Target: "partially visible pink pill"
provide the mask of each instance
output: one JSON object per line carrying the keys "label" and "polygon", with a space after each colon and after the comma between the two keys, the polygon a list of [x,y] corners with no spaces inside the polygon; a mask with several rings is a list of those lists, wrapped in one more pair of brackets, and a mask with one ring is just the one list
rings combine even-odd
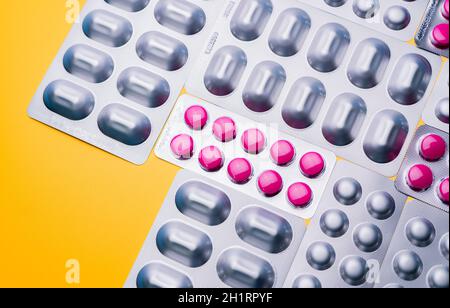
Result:
{"label": "partially visible pink pill", "polygon": [[428,189],[432,186],[434,179],[433,172],[429,167],[425,165],[419,164],[414,166],[409,169],[407,176],[407,183],[410,187],[412,189],[416,191],[423,191]]}
{"label": "partially visible pink pill", "polygon": [[256,129],[250,129],[246,131],[245,131],[242,136],[242,144],[246,152],[252,154],[258,154],[262,152],[265,148],[266,146],[266,139],[264,135],[260,130]]}
{"label": "partially visible pink pill", "polygon": [[428,161],[436,161],[441,159],[445,155],[447,146],[445,140],[440,136],[435,134],[431,134],[424,137],[420,145],[420,153],[422,157]]}
{"label": "partially visible pink pill", "polygon": [[436,25],[431,34],[431,40],[434,46],[440,49],[445,49],[449,48],[450,43],[449,32],[449,25],[445,23],[441,23],[443,24]]}
{"label": "partially visible pink pill", "polygon": [[323,158],[319,153],[315,152],[311,152],[307,153],[301,158],[300,163],[300,168],[302,173],[307,177],[311,178],[315,178],[319,176],[324,171],[325,167],[325,162]]}
{"label": "partially visible pink pill", "polygon": [[180,134],[173,138],[170,145],[172,151],[176,158],[182,160],[187,160],[191,158],[192,158],[194,151],[194,141],[192,137],[188,135],[184,134]]}
{"label": "partially visible pink pill", "polygon": [[448,21],[449,17],[449,0],[445,0],[441,10],[442,12],[443,17],[447,19]]}
{"label": "partially visible pink pill", "polygon": [[439,193],[439,197],[443,203],[444,202],[445,204],[449,204],[450,200],[448,199],[450,198],[449,193],[449,178],[445,178],[440,184],[439,189],[438,195]]}
{"label": "partially visible pink pill", "polygon": [[280,193],[283,188],[283,180],[279,173],[276,172],[276,171],[270,170],[262,173],[258,178],[258,187],[262,194],[263,193],[266,197],[271,197],[275,196]]}
{"label": "partially visible pink pill", "polygon": [[214,146],[210,146],[201,150],[199,154],[199,162],[202,168],[206,171],[210,172],[214,172],[219,170],[223,167],[224,161],[224,156],[221,150],[218,148]]}
{"label": "partially visible pink pill", "polygon": [[294,207],[299,208],[306,208],[311,202],[313,198],[313,193],[309,185],[308,185],[304,183],[295,183],[288,188],[287,196],[289,201]]}
{"label": "partially visible pink pill", "polygon": [[208,114],[206,110],[206,109],[201,106],[191,106],[186,110],[185,115],[185,121],[188,126],[192,129],[197,130],[202,130],[206,125],[208,121]]}
{"label": "partially visible pink pill", "polygon": [[278,141],[272,146],[270,151],[272,159],[277,165],[281,166],[285,166],[289,164],[294,160],[296,153],[294,146],[289,141],[283,140],[279,140],[281,141]]}
{"label": "partially visible pink pill", "polygon": [[236,158],[229,163],[228,168],[228,174],[232,182],[236,183],[237,184],[244,184],[248,182],[249,182],[253,175],[253,168],[251,164],[247,159],[241,158]]}
{"label": "partially visible pink pill", "polygon": [[219,141],[224,142],[229,142],[235,139],[236,138],[237,130],[234,120],[228,117],[221,117],[214,122],[213,127],[213,133],[214,135]]}

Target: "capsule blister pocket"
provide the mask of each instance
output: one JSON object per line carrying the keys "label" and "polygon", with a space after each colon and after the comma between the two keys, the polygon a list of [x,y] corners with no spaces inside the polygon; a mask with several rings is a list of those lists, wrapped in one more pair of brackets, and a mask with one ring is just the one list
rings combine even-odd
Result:
{"label": "capsule blister pocket", "polygon": [[431,52],[448,58],[449,54],[450,39],[449,34],[449,0],[430,0],[424,17],[416,35],[415,40],[418,47]]}
{"label": "capsule blister pocket", "polygon": [[293,0],[272,1],[268,0],[243,0],[239,1],[228,1],[226,9],[221,15],[210,39],[187,82],[188,92],[248,118],[265,123],[275,123],[285,132],[333,151],[339,156],[387,176],[394,176],[398,170],[431,91],[442,63],[439,57],[361,26]]}
{"label": "capsule blister pocket", "polygon": [[402,192],[419,200],[449,212],[449,137],[446,133],[428,126],[421,126],[418,130],[397,178],[396,183],[397,188]]}
{"label": "capsule blister pocket", "polygon": [[80,16],[80,23],[74,26],[39,88],[29,108],[29,116],[134,163],[141,164],[145,162],[181,90],[194,59],[198,53],[198,45],[203,44],[215,19],[217,9],[223,2],[218,0],[88,0]]}
{"label": "capsule blister pocket", "polygon": [[317,213],[308,228],[285,284],[286,288],[351,288],[355,287],[369,288],[374,286],[378,272],[387,251],[407,197],[395,190],[393,181],[360,167],[341,160],[337,164],[320,204]]}
{"label": "capsule blister pocket", "polygon": [[424,111],[423,115],[423,119],[427,125],[440,129],[448,134],[449,132],[449,63],[447,62],[443,70],[440,75],[431,97],[428,102],[427,106]]}
{"label": "capsule blister pocket", "polygon": [[137,260],[134,265],[125,284],[126,288],[209,288],[213,287],[262,288],[281,287],[305,232],[305,224],[303,220],[279,210],[254,198],[242,194],[210,179],[187,171],[181,171],[177,176]]}
{"label": "capsule blister pocket", "polygon": [[335,164],[336,158],[333,153],[279,132],[276,128],[252,121],[188,95],[183,95],[179,100],[155,149],[157,156],[183,168],[195,171],[227,185],[239,191],[302,218],[309,218],[313,216]]}
{"label": "capsule blister pocket", "polygon": [[416,201],[412,201],[406,205],[394,235],[384,263],[382,268],[377,287],[382,288],[438,288],[449,289],[449,219],[448,214],[438,209],[432,208],[422,202]]}
{"label": "capsule blister pocket", "polygon": [[366,27],[386,34],[402,41],[408,41],[413,38],[427,7],[427,0],[357,0],[319,0],[315,1],[305,0],[300,1],[318,8]]}

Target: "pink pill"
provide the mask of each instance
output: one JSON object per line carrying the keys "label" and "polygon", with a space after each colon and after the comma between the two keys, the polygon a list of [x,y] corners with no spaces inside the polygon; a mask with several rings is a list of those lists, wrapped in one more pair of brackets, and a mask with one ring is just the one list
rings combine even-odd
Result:
{"label": "pink pill", "polygon": [[313,178],[317,177],[324,171],[325,167],[325,162],[323,158],[319,153],[315,152],[309,152],[302,157],[300,161],[300,167],[301,171],[306,177]]}
{"label": "pink pill", "polygon": [[221,117],[214,122],[213,127],[213,133],[214,135],[219,141],[224,142],[229,142],[235,139],[236,138],[237,130],[234,120],[228,117]]}
{"label": "pink pill", "polygon": [[185,121],[188,126],[192,129],[197,130],[201,130],[206,126],[208,119],[208,114],[205,108],[204,108],[200,106],[191,106],[186,110],[185,115]]}
{"label": "pink pill", "polygon": [[263,193],[266,197],[271,197],[275,196],[280,193],[283,188],[283,181],[281,176],[275,171],[270,170],[262,173],[258,178],[258,187],[262,194]]}
{"label": "pink pill", "polygon": [[178,159],[183,160],[187,160],[191,158],[192,158],[194,151],[194,142],[192,137],[188,135],[184,134],[180,134],[173,138],[170,145],[171,149],[173,153]]}
{"label": "pink pill", "polygon": [[244,184],[248,182],[249,182],[253,175],[253,168],[251,164],[247,159],[241,158],[236,158],[229,163],[228,168],[228,174],[232,182],[236,183],[237,184]]}
{"label": "pink pill", "polygon": [[256,129],[250,129],[246,131],[245,131],[242,136],[242,144],[246,152],[252,154],[258,154],[262,152],[265,148],[266,146],[266,139],[264,135],[260,130]]}
{"label": "pink pill", "polygon": [[420,153],[422,157],[428,161],[436,161],[441,159],[445,155],[447,146],[444,139],[438,135],[434,134],[431,134],[424,137],[420,145]]}
{"label": "pink pill", "polygon": [[310,205],[311,202],[313,198],[313,193],[309,185],[308,185],[304,183],[295,183],[288,188],[287,196],[289,201],[294,207],[299,208],[305,208]]}
{"label": "pink pill", "polygon": [[449,199],[449,178],[446,178],[446,179],[442,181],[439,187],[439,197],[443,203],[444,202],[445,204],[449,204],[450,200]]}
{"label": "pink pill", "polygon": [[449,0],[445,0],[443,5],[442,8],[442,13],[443,17],[447,19],[448,21],[449,17]]}
{"label": "pink pill", "polygon": [[431,34],[431,40],[434,46],[440,49],[445,49],[449,48],[450,43],[449,34],[449,25],[444,23],[436,26],[433,30]]}
{"label": "pink pill", "polygon": [[419,164],[410,168],[407,175],[407,183],[410,187],[412,189],[416,191],[423,191],[428,189],[432,186],[434,179],[433,173],[431,169],[425,165]]}
{"label": "pink pill", "polygon": [[289,141],[283,140],[281,140],[277,142],[272,146],[270,151],[272,159],[277,165],[282,166],[288,165],[290,163],[294,160],[296,154],[294,146]]}
{"label": "pink pill", "polygon": [[202,168],[206,171],[210,172],[214,172],[219,170],[223,167],[224,161],[224,156],[221,150],[218,148],[214,146],[210,146],[201,150],[199,154],[199,162]]}

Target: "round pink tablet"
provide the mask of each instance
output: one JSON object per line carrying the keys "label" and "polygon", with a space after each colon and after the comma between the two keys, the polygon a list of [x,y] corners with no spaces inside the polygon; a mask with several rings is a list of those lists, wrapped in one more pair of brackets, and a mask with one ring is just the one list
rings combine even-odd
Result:
{"label": "round pink tablet", "polygon": [[237,130],[234,120],[228,117],[221,117],[214,122],[213,127],[213,133],[214,135],[219,141],[224,142],[228,142],[233,140],[236,138]]}
{"label": "round pink tablet", "polygon": [[441,23],[443,24],[436,25],[431,34],[431,40],[434,46],[440,49],[445,49],[449,48],[450,43],[449,34],[449,25],[445,23]]}
{"label": "round pink tablet", "polygon": [[433,173],[431,169],[426,165],[418,164],[410,168],[407,175],[407,183],[411,189],[418,191],[423,191],[428,189],[432,186],[434,179]]}
{"label": "round pink tablet", "polygon": [[210,146],[201,150],[199,154],[199,162],[202,168],[206,171],[210,172],[214,172],[219,170],[223,167],[224,161],[224,156],[221,150],[218,148],[214,146]]}
{"label": "round pink tablet", "polygon": [[236,183],[237,184],[244,184],[248,182],[249,182],[253,175],[253,168],[251,164],[247,159],[241,158],[236,158],[229,163],[228,168],[228,174],[232,182]]}
{"label": "round pink tablet", "polygon": [[428,161],[436,161],[441,159],[445,155],[447,146],[445,140],[441,136],[434,134],[430,134],[424,137],[420,145],[420,153],[422,157]]}
{"label": "round pink tablet", "polygon": [[258,178],[258,187],[262,194],[263,193],[266,197],[271,197],[275,196],[280,193],[283,188],[283,181],[281,176],[276,171],[270,170],[262,173]]}
{"label": "round pink tablet", "polygon": [[309,185],[308,185],[304,183],[295,183],[288,188],[287,196],[289,201],[294,207],[299,208],[306,208],[311,202],[313,198],[313,193]]}
{"label": "round pink tablet", "polygon": [[187,125],[191,128],[195,130],[201,130],[206,126],[208,119],[208,114],[206,110],[206,109],[201,106],[191,106],[186,110],[185,115],[185,121]]}
{"label": "round pink tablet", "polygon": [[449,17],[449,0],[445,0],[443,5],[442,8],[442,13],[443,17],[447,19],[448,21]]}
{"label": "round pink tablet", "polygon": [[313,178],[317,177],[324,171],[325,167],[325,162],[323,158],[319,153],[315,152],[310,152],[308,153],[307,153],[301,158],[300,163],[300,167],[301,171],[306,177]]}
{"label": "round pink tablet", "polygon": [[178,159],[182,160],[186,160],[192,158],[194,151],[194,142],[192,137],[188,135],[184,134],[180,134],[173,138],[170,145],[171,149],[173,153]]}
{"label": "round pink tablet", "polygon": [[250,129],[246,131],[245,131],[242,136],[242,144],[246,152],[252,154],[258,154],[262,152],[265,148],[266,146],[266,139],[264,135],[260,130],[256,129]]}
{"label": "round pink tablet", "polygon": [[295,157],[296,154],[294,146],[289,141],[283,140],[279,140],[281,141],[278,141],[272,146],[270,151],[272,159],[277,165],[281,166],[285,166],[292,162]]}
{"label": "round pink tablet", "polygon": [[443,203],[449,204],[450,200],[449,199],[449,178],[445,178],[441,183],[439,187],[439,197]]}

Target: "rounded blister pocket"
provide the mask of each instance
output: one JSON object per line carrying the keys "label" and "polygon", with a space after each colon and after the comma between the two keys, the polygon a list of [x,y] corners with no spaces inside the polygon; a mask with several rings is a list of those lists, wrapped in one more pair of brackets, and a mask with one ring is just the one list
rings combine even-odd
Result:
{"label": "rounded blister pocket", "polygon": [[201,31],[204,27],[206,23],[206,16],[202,8],[194,4],[184,0],[160,0],[156,5],[154,12],[156,20],[162,25],[181,34],[192,35]]}
{"label": "rounded blister pocket", "polygon": [[231,31],[236,38],[243,41],[252,41],[260,37],[266,26],[269,19],[272,15],[273,7],[271,0],[242,0],[239,5],[234,15],[231,20],[230,25]]}
{"label": "rounded blister pocket", "polygon": [[142,10],[147,7],[148,3],[149,4],[150,0],[105,0],[105,2],[109,3],[109,4],[129,12],[137,12]]}
{"label": "rounded blister pocket", "polygon": [[181,288],[185,289],[194,287],[191,281],[187,276],[180,272],[162,263],[157,262],[153,262],[143,267],[140,271],[137,278],[136,283],[137,288],[147,289],[156,288]]}
{"label": "rounded blister pocket", "polygon": [[126,19],[122,17],[104,10],[95,10],[86,16],[83,22],[82,28],[86,36],[96,41],[111,47],[119,47],[125,45],[130,39],[133,33],[133,28],[131,23]]}

